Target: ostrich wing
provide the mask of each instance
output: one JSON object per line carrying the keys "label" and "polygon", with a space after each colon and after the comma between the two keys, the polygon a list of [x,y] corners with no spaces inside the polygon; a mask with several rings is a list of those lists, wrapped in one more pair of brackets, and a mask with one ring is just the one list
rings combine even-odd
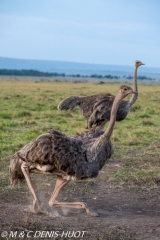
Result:
{"label": "ostrich wing", "polygon": [[94,109],[103,99],[107,101],[114,95],[112,95],[109,93],[101,93],[99,94],[94,95],[90,96],[82,97],[75,96],[71,96],[65,99],[60,102],[57,108],[61,111],[62,110],[72,110],[77,106],[79,106],[83,115],[87,117],[90,117]]}
{"label": "ostrich wing", "polygon": [[54,130],[50,130],[50,132],[41,135],[31,142],[26,144],[18,153],[27,163],[32,164],[46,165],[51,165],[53,170],[58,170],[63,171],[65,175],[73,175],[79,178],[84,177],[86,173],[86,163],[87,165],[86,149],[83,145],[83,141],[79,138],[73,137],[68,136],[58,131]]}
{"label": "ostrich wing", "polygon": [[108,93],[100,97],[96,103],[95,104],[92,113],[89,117],[87,125],[88,128],[91,128],[93,124],[98,125],[99,125],[104,122],[109,121],[110,117],[110,113],[112,108],[113,100],[114,102],[115,96],[113,95]]}
{"label": "ostrich wing", "polygon": [[76,106],[80,105],[81,102],[83,98],[81,98],[77,96],[71,96],[63,100],[59,103],[57,107],[58,109],[58,110],[62,111],[63,110],[70,110],[68,109],[73,110]]}
{"label": "ostrich wing", "polygon": [[96,106],[100,104],[100,102],[104,100],[104,99],[108,100],[106,99],[110,98],[111,94],[109,93],[102,93],[98,94],[90,96],[84,97],[82,101],[81,100],[80,108],[82,112],[83,115],[87,117],[90,117],[92,113]]}

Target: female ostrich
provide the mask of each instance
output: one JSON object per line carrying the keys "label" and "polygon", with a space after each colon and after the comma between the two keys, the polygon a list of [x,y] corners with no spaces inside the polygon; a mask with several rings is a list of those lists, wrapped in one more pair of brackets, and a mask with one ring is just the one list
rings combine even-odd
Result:
{"label": "female ostrich", "polygon": [[82,133],[72,136],[68,136],[58,131],[52,129],[47,133],[41,135],[32,141],[28,143],[21,149],[13,155],[10,161],[10,179],[11,187],[20,182],[25,178],[32,196],[33,198],[33,208],[35,213],[42,212],[39,199],[37,197],[30,179],[30,172],[48,173],[57,175],[54,191],[49,201],[49,206],[61,207],[60,206],[85,209],[87,213],[93,216],[97,216],[97,213],[91,211],[84,202],[60,202],[56,201],[60,190],[72,180],[90,178],[96,177],[101,169],[110,157],[113,151],[110,139],[114,126],[118,107],[121,100],[129,94],[137,94],[129,86],[121,86],[119,91],[114,101],[111,113],[110,121],[107,129],[105,132],[99,127],[81,132]]}
{"label": "female ostrich", "polygon": [[[58,110],[68,110],[68,109],[72,110],[74,107],[79,106],[83,115],[88,118],[86,128],[92,128],[93,125],[101,125],[102,128],[108,120],[109,122],[111,111],[112,105],[115,98],[115,96],[109,93],[100,93],[100,94],[84,97],[72,96],[61,101],[58,106]],[[120,121],[126,118],[131,106],[133,105],[136,100],[138,96],[138,94],[136,94],[128,101],[123,100],[120,104],[117,112],[116,121]],[[134,67],[133,90],[137,92],[138,93],[137,82],[137,68],[142,65],[144,65],[145,64],[140,61],[135,61]]]}

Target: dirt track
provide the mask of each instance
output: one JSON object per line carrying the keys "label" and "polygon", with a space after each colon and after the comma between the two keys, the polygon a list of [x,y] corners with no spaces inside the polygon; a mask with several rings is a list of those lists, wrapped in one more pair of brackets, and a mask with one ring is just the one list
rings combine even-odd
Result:
{"label": "dirt track", "polygon": [[[13,190],[8,189],[0,193],[1,202],[0,207],[0,223],[1,233],[4,231],[21,233],[22,231],[26,232],[23,239],[83,239],[112,240],[127,239],[125,240],[135,239],[146,240],[144,239],[155,240],[160,240],[160,199],[158,190],[155,189],[148,192],[148,191],[116,189],[111,187],[106,177],[108,171],[110,171],[115,168],[118,164],[109,162],[102,170],[98,178],[94,181],[88,183],[79,182],[71,183],[61,192],[59,200],[72,201],[84,201],[94,210],[99,213],[99,217],[92,217],[87,215],[84,211],[67,209],[57,209],[52,211],[52,216],[42,215],[37,215],[23,211],[24,208],[32,202],[26,186],[22,188]],[[54,180],[50,179],[40,175],[33,176],[36,180],[35,182],[36,189],[39,193],[39,197],[44,204],[44,208],[47,208],[47,203],[54,187]],[[51,238],[47,237],[34,236],[36,231],[57,231],[57,235]],[[21,239],[18,234],[16,238],[0,238],[3,239]],[[69,234],[76,237],[65,237]],[[27,238],[27,233],[33,230],[28,237]],[[38,184],[40,180],[42,184]]]}

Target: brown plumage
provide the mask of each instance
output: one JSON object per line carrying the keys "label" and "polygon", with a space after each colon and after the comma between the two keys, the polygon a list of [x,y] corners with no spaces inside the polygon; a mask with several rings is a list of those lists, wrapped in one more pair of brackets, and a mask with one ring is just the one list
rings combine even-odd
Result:
{"label": "brown plumage", "polygon": [[[60,102],[57,108],[61,111],[62,110],[71,110],[75,108],[77,106],[79,106],[83,115],[88,118],[87,119],[87,124],[86,128],[92,128],[93,125],[97,125],[96,126],[100,125],[103,127],[108,120],[109,122],[112,105],[115,98],[115,96],[110,93],[102,93],[94,95],[85,97],[72,96],[65,99]],[[126,118],[131,106],[133,105],[137,98],[138,97],[137,78],[137,68],[142,65],[144,65],[145,64],[139,61],[135,61],[134,68],[134,84],[133,89],[137,94],[136,94],[128,101],[122,100],[119,106],[117,113],[116,121],[120,121]]]}
{"label": "brown plumage", "polygon": [[96,177],[100,170],[111,156],[113,151],[110,139],[114,126],[117,109],[121,100],[129,94],[134,94],[135,92],[129,87],[125,86],[121,86],[119,92],[115,98],[108,127],[105,132],[99,127],[84,131],[73,136],[69,136],[53,129],[46,133],[39,136],[35,139],[28,143],[17,152],[13,156],[10,161],[10,179],[11,187],[20,182],[25,178],[33,198],[33,207],[35,212],[42,212],[40,203],[37,197],[30,179],[30,172],[34,172],[56,174],[57,178],[54,191],[48,204],[52,207],[53,205],[57,207],[61,206],[85,209],[87,213],[96,216],[98,215],[89,209],[85,203],[81,202],[71,202],[73,203],[57,202],[56,200],[61,188],[67,184],[71,180],[90,178]]}

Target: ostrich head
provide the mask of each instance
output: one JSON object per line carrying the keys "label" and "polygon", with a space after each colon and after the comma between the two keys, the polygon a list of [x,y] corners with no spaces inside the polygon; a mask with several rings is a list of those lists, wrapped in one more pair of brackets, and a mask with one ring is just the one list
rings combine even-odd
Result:
{"label": "ostrich head", "polygon": [[135,63],[135,67],[137,68],[142,65],[146,65],[145,64],[138,60],[136,60]]}
{"label": "ostrich head", "polygon": [[23,161],[19,158],[17,154],[15,153],[10,160],[9,172],[10,174],[10,188],[12,188],[16,185],[21,183],[24,179],[24,176],[22,172],[21,167]]}
{"label": "ostrich head", "polygon": [[130,87],[125,85],[122,85],[120,88],[119,92],[118,93],[118,94],[123,96],[124,99],[128,94],[137,94],[137,92],[133,91],[134,90]]}

